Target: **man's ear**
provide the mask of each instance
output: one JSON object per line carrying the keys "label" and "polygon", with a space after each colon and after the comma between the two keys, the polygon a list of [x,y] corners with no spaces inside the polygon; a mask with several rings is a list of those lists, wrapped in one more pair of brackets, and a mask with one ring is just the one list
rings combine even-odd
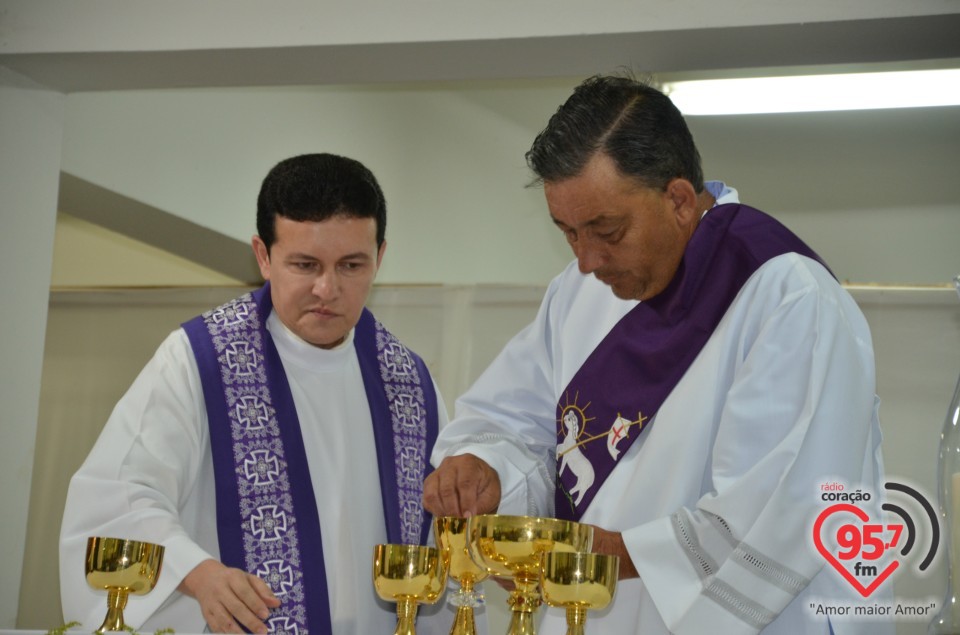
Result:
{"label": "man's ear", "polygon": [[377,257],[376,262],[377,269],[380,268],[387,244],[386,240],[383,240],[380,245],[378,249]]}
{"label": "man's ear", "polygon": [[698,196],[691,182],[681,178],[675,178],[666,185],[666,195],[671,202],[674,213],[679,223],[684,226],[697,225],[703,210],[698,209]]}
{"label": "man's ear", "polygon": [[269,250],[264,242],[258,235],[254,235],[252,239],[252,247],[262,276],[264,280],[270,280],[270,257]]}

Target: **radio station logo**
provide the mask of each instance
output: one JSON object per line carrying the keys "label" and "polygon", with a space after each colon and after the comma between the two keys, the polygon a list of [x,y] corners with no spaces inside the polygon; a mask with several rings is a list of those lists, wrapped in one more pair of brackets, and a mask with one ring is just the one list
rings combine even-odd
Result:
{"label": "radio station logo", "polygon": [[819,514],[814,522],[812,540],[818,552],[862,597],[868,598],[899,569],[915,563],[919,572],[925,572],[935,558],[940,543],[940,527],[937,513],[928,499],[915,488],[899,482],[886,482],[887,500],[880,505],[871,492],[858,489],[850,492],[841,482],[822,483],[820,488],[822,501],[829,504]]}

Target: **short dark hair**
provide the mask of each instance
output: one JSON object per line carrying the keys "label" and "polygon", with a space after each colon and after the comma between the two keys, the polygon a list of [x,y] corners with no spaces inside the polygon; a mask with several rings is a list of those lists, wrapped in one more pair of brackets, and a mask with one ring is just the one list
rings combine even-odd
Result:
{"label": "short dark hair", "polygon": [[276,238],[275,229],[276,216],[281,216],[296,221],[324,221],[334,217],[372,218],[376,220],[376,239],[378,248],[384,242],[386,223],[386,204],[381,188],[371,171],[358,161],[334,154],[318,153],[295,156],[282,161],[272,168],[262,183],[257,202],[257,232],[269,251]]}
{"label": "short dark hair", "polygon": [[645,186],[661,190],[674,178],[683,178],[690,181],[698,193],[703,190],[703,176],[699,154],[683,116],[668,97],[648,83],[626,76],[606,76],[596,75],[582,82],[559,108],[536,138],[526,156],[527,164],[536,175],[536,183],[561,181],[578,175],[596,153],[602,152],[609,156],[624,175],[632,176]]}

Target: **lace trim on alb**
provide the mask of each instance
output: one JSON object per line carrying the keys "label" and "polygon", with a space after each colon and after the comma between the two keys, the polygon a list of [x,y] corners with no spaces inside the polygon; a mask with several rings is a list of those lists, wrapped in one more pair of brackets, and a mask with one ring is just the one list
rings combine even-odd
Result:
{"label": "lace trim on alb", "polygon": [[679,543],[690,560],[702,581],[715,574],[718,568],[715,561],[707,555],[702,548],[696,535],[685,516],[683,510],[671,516],[672,524]]}
{"label": "lace trim on alb", "polygon": [[772,560],[746,544],[741,543],[730,556],[760,578],[794,595],[798,594],[809,584],[810,580],[802,575]]}
{"label": "lace trim on alb", "polygon": [[[671,515],[672,524],[678,541],[704,584],[704,594],[740,620],[759,629],[772,622],[777,615],[743,594],[727,583],[717,579],[718,565],[704,550],[685,509]],[[755,549],[736,540],[725,520],[716,514],[704,513],[713,529],[736,548],[730,553],[730,558],[738,563],[755,576],[793,595],[803,590],[810,582],[806,577],[770,559]]]}
{"label": "lace trim on alb", "polygon": [[714,579],[704,588],[704,594],[739,619],[759,630],[772,622],[776,615],[759,604],[751,600],[724,582]]}

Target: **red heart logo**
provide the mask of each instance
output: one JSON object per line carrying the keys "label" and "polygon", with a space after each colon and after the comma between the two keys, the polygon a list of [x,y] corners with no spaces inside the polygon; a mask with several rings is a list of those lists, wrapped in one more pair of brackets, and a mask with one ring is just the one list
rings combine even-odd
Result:
{"label": "red heart logo", "polygon": [[865,599],[899,567],[899,560],[893,560],[879,573],[869,585],[864,586],[824,544],[822,540],[821,531],[824,522],[835,513],[845,512],[852,513],[864,523],[869,522],[869,516],[862,509],[850,504],[839,503],[826,508],[818,517],[815,523],[813,531],[816,548],[820,553]]}

